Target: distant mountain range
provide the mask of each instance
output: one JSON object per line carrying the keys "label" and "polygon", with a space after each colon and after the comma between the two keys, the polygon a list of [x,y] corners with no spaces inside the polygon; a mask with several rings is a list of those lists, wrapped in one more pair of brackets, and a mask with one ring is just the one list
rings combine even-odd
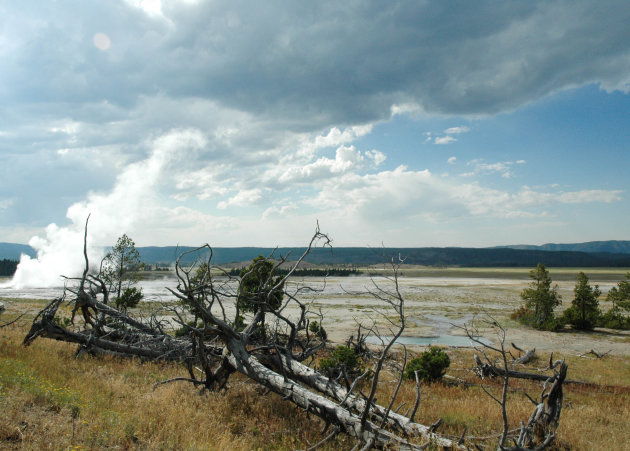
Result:
{"label": "distant mountain range", "polygon": [[[433,266],[494,267],[532,267],[539,263],[552,267],[630,267],[630,241],[600,241],[587,243],[565,244],[546,244],[542,246],[519,245],[488,248],[364,248],[357,247],[323,248],[313,249],[306,261],[315,264],[344,264],[365,265],[382,263],[400,255],[409,264]],[[199,258],[207,258],[207,251],[192,252],[196,248],[181,246],[177,247],[173,246],[159,247],[137,247],[143,261],[147,263],[172,264],[178,256],[185,252],[191,252],[182,257],[182,262],[187,263]],[[213,247],[213,264],[243,263],[251,260],[259,255],[267,256],[274,252],[274,248],[252,247]],[[18,260],[21,253],[34,256],[35,252],[30,246],[11,243],[0,243],[0,259]],[[275,256],[285,256],[290,253],[290,260],[294,260],[304,252],[305,248],[279,248],[275,250]]]}
{"label": "distant mountain range", "polygon": [[19,260],[21,254],[25,254],[32,257],[36,256],[36,252],[31,246],[22,244],[0,242],[0,259]]}
{"label": "distant mountain range", "polygon": [[571,251],[595,253],[607,252],[610,253],[617,253],[630,254],[630,241],[618,241],[612,240],[610,241],[594,241],[581,243],[565,244],[548,243],[539,246],[533,245],[519,245],[499,246],[496,248],[505,248],[531,250],[560,251]]}

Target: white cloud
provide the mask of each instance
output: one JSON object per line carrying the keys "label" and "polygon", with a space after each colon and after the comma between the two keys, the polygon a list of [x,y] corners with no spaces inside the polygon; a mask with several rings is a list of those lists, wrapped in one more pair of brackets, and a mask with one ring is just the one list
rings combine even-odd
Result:
{"label": "white cloud", "polygon": [[460,134],[465,133],[470,131],[470,127],[461,126],[457,126],[459,127],[452,127],[445,130],[444,133],[448,135],[453,134]]}
{"label": "white cloud", "polygon": [[437,144],[440,145],[449,144],[457,141],[457,139],[449,135],[449,136],[440,137],[436,137],[434,141],[436,145]]}
{"label": "white cloud", "polygon": [[284,217],[288,214],[297,210],[298,208],[295,203],[291,203],[287,205],[277,206],[272,206],[268,208],[263,212],[262,219],[265,220],[271,219],[275,219],[279,217]]}
{"label": "white cloud", "polygon": [[455,164],[456,162],[456,157],[454,156],[452,156],[448,158],[447,162],[450,164]]}
{"label": "white cloud", "polygon": [[9,207],[13,205],[15,201],[14,199],[4,199],[0,200],[0,210],[9,208]]}
{"label": "white cloud", "polygon": [[62,121],[54,121],[56,123],[49,128],[50,132],[55,133],[62,133],[68,135],[74,135],[80,132],[82,124],[80,122],[69,120],[64,120]]}
{"label": "white cloud", "polygon": [[407,103],[405,104],[395,104],[391,106],[391,116],[393,117],[398,115],[413,114],[422,112],[422,108],[419,104],[415,103]]}
{"label": "white cloud", "polygon": [[308,139],[301,145],[300,153],[303,154],[312,155],[316,150],[332,147],[338,147],[352,142],[358,138],[371,133],[374,124],[363,124],[365,125],[347,127],[342,130],[337,127],[331,127],[326,135],[319,135],[313,140]]}
{"label": "white cloud", "polygon": [[365,156],[354,146],[339,146],[336,151],[334,159],[322,157],[311,163],[296,164],[288,167],[276,167],[267,171],[264,177],[267,183],[274,183],[278,182],[285,185],[295,183],[310,183],[314,181],[338,176],[347,172],[362,169],[364,165],[364,161],[366,157],[372,160],[377,166],[385,160],[385,155],[378,151],[370,151],[366,152]]}
{"label": "white cloud", "polygon": [[535,191],[525,185],[514,197],[515,204],[524,206],[550,204],[556,203],[563,204],[605,203],[610,203],[621,200],[623,191],[619,190],[588,190],[549,192]]}
{"label": "white cloud", "polygon": [[125,0],[128,4],[145,12],[148,16],[153,17],[163,17],[162,8],[162,4],[161,0]]}
{"label": "white cloud", "polygon": [[574,192],[566,192],[558,195],[558,201],[571,204],[588,203],[598,202],[607,203],[622,200],[621,193],[624,191],[618,190],[581,190]]}
{"label": "white cloud", "polygon": [[241,190],[235,195],[231,197],[226,201],[222,201],[218,203],[217,208],[223,210],[230,206],[248,206],[253,205],[259,202],[263,197],[262,190],[258,189],[252,189],[248,190]]}
{"label": "white cloud", "polygon": [[424,133],[427,138],[425,139],[425,143],[433,142],[435,144],[440,145],[444,145],[453,143],[459,140],[452,135],[458,135],[469,132],[471,128],[464,126],[457,126],[455,127],[451,127],[444,130],[444,136],[436,136],[434,137],[432,132],[426,132]]}
{"label": "white cloud", "polygon": [[360,217],[364,224],[376,224],[375,227],[422,218],[431,222],[447,223],[458,218],[475,217],[513,219],[546,217],[549,213],[542,208],[549,205],[574,203],[609,202],[621,200],[621,191],[589,190],[570,192],[535,192],[526,187],[516,193],[483,187],[477,183],[456,183],[455,179],[435,176],[429,171],[412,171],[402,165],[394,170],[359,176],[349,174],[336,183],[325,185],[316,199],[309,202],[320,208],[331,208],[347,220]]}
{"label": "white cloud", "polygon": [[373,161],[375,166],[380,166],[387,158],[385,154],[384,153],[377,150],[371,150],[365,152],[365,156]]}
{"label": "white cloud", "polygon": [[525,160],[519,160],[515,162],[510,161],[491,163],[486,163],[481,159],[474,159],[466,164],[474,170],[459,175],[463,177],[471,177],[481,175],[498,174],[503,178],[509,179],[513,177],[514,175],[512,168],[514,164],[525,164]]}

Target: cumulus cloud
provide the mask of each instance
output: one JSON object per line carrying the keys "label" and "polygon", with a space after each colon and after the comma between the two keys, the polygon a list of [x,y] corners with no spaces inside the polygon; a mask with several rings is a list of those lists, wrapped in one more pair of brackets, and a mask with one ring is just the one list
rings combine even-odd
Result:
{"label": "cumulus cloud", "polygon": [[373,166],[377,167],[386,160],[386,155],[378,150],[360,151],[353,145],[349,146],[341,146],[336,149],[334,158],[320,157],[313,161],[306,159],[290,162],[268,169],[263,177],[266,186],[275,187],[279,185],[289,187],[294,184],[312,183],[316,181],[338,177],[343,173],[360,171],[366,169],[366,159],[371,161]]}
{"label": "cumulus cloud", "polygon": [[377,150],[370,150],[365,152],[365,156],[373,161],[374,165],[376,166],[380,166],[387,158],[385,154],[384,153]]}
{"label": "cumulus cloud", "polygon": [[457,159],[455,156],[452,156],[448,158],[447,162],[450,164],[455,164]]}
{"label": "cumulus cloud", "polygon": [[316,137],[312,145],[304,147],[312,148],[315,150],[328,147],[334,147],[350,143],[360,137],[367,135],[372,131],[373,125],[371,124],[364,124],[366,125],[348,127],[342,130],[337,127],[332,127],[326,135],[320,135]]}
{"label": "cumulus cloud", "polygon": [[361,176],[349,175],[336,183],[325,186],[316,199],[312,201],[312,205],[332,207],[347,219],[355,215],[363,219],[364,224],[386,224],[393,225],[400,221],[412,221],[416,218],[436,222],[450,221],[455,218],[478,217],[491,217],[507,219],[546,217],[548,213],[539,207],[563,204],[603,202],[613,202],[621,199],[621,192],[617,190],[583,190],[571,192],[563,191],[535,191],[525,186],[518,192],[512,194],[508,191],[484,187],[477,183],[457,183],[455,179],[437,176],[428,170],[414,171],[404,166],[400,166],[394,170]]}

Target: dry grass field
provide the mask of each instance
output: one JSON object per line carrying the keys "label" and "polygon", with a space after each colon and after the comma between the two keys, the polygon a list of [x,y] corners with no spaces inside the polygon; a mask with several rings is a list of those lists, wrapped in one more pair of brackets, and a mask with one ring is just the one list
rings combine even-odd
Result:
{"label": "dry grass field", "polygon": [[[0,299],[7,307],[0,324],[26,311],[25,316],[15,324],[0,329],[0,449],[51,450],[89,449],[196,450],[214,449],[273,450],[305,449],[322,439],[323,422],[236,374],[231,377],[228,391],[223,392],[204,392],[182,381],[155,387],[158,382],[187,373],[182,366],[86,356],[75,358],[75,345],[38,338],[29,348],[21,343],[33,317],[47,302],[42,299]],[[454,332],[449,326],[428,326],[425,320],[438,317],[456,321],[479,311],[490,311],[508,327],[508,339],[524,347],[537,347],[540,359],[519,369],[532,372],[546,366],[551,351],[555,359],[564,358],[569,365],[568,378],[589,384],[565,384],[565,401],[557,439],[560,449],[587,450],[630,450],[630,429],[626,426],[630,413],[630,335],[601,332],[590,334],[537,332],[525,329],[506,318],[520,302],[518,294],[528,282],[526,270],[459,270],[455,278],[443,282],[444,271],[424,275],[422,286],[410,278],[403,278],[409,324],[406,335],[420,336]],[[501,427],[501,411],[478,384],[499,391],[499,382],[478,379],[472,372],[474,350],[467,348],[445,348],[452,361],[447,375],[472,385],[467,387],[436,383],[421,386],[421,406],[415,420],[428,425],[442,418],[441,434],[457,439],[466,428],[466,436],[494,450]],[[371,300],[352,292],[364,285],[364,280],[333,280],[345,289],[331,288],[312,304],[325,310],[330,339],[337,343],[354,332],[354,319],[369,317]],[[510,427],[516,428],[529,417],[534,407],[522,392],[535,397],[540,394],[541,384],[512,379],[508,408]],[[377,399],[386,404],[395,386],[396,374],[384,373]],[[406,402],[403,412],[415,401],[415,383],[405,381],[395,405]],[[570,298],[574,270],[555,273],[568,304]],[[341,435],[322,449],[352,449],[354,441]],[[611,285],[625,273],[594,273],[596,280]],[[585,353],[591,349],[613,352],[600,359]],[[135,313],[142,313],[152,308],[151,303],[142,303]],[[409,347],[410,358],[425,348]]]}
{"label": "dry grass field", "polygon": [[[21,342],[29,326],[26,320],[0,330],[0,449],[262,449],[303,449],[318,441],[323,423],[238,375],[231,379],[229,390],[223,393],[201,392],[189,384],[178,382],[155,387],[155,383],[185,372],[177,365],[88,357],[75,358],[75,346],[41,338],[25,349]],[[558,434],[558,442],[564,448],[580,450],[628,449],[630,434],[626,419],[630,418],[630,358],[623,356],[607,356],[601,359],[560,354],[553,357],[566,357],[569,368],[569,378],[608,386],[565,384],[565,405]],[[494,447],[494,435],[500,428],[500,410],[478,386],[463,388],[437,383],[422,386],[422,404],[416,420],[430,425],[440,417],[445,421],[439,432],[451,436],[459,436],[466,427],[468,436],[489,437],[485,442]],[[509,407],[511,426],[515,427],[531,413],[533,406],[520,391],[524,390],[536,397],[540,390],[540,384],[514,381]],[[452,361],[448,375],[476,384],[481,382],[471,373],[472,351],[464,349],[447,349]],[[413,404],[416,384],[405,382],[398,401]],[[378,399],[387,399],[394,386],[395,376],[386,373]],[[340,436],[323,449],[350,449],[355,444],[346,437]],[[546,365],[542,359],[528,366],[530,371]],[[490,390],[498,389],[498,385],[485,381]]]}

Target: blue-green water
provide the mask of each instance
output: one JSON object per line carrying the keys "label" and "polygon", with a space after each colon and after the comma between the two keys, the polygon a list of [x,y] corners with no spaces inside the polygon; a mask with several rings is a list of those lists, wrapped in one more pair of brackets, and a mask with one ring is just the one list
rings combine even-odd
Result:
{"label": "blue-green water", "polygon": [[[413,345],[427,346],[434,345],[440,345],[458,347],[472,347],[475,345],[479,346],[479,344],[473,342],[466,336],[447,335],[443,335],[434,337],[418,337],[402,336],[397,339],[396,344]],[[375,344],[381,344],[381,341],[371,336],[366,341]],[[479,340],[486,344],[491,344],[492,342],[486,338],[480,337]],[[383,337],[383,341],[387,343],[393,337]]]}

